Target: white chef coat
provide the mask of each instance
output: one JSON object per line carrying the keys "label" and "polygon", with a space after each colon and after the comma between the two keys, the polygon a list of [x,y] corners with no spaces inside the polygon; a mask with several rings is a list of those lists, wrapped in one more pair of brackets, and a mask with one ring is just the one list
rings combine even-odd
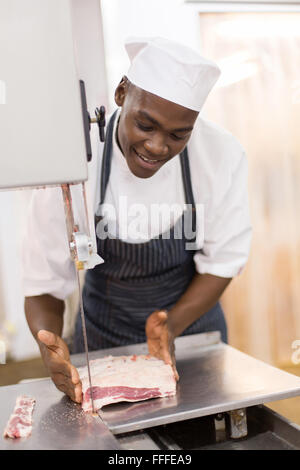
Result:
{"label": "white chef coat", "polygon": [[[236,139],[228,132],[213,123],[198,117],[188,144],[188,149],[192,186],[197,212],[197,224],[196,251],[194,255],[195,268],[198,273],[208,273],[221,277],[230,278],[239,274],[245,265],[249,254],[251,235],[251,226],[249,212],[247,180],[247,162],[244,150]],[[110,176],[105,195],[105,205],[114,209],[113,215],[108,211],[108,220],[115,220],[119,238],[129,243],[144,242],[167,230],[183,212],[185,200],[180,161],[178,155],[162,166],[160,170],[150,178],[139,178],[132,174],[116,142],[114,129],[113,149]],[[66,229],[62,197],[60,188],[47,188],[33,191],[26,228],[22,244],[23,287],[25,296],[48,294],[60,299],[66,299],[77,287],[74,265],[70,258]],[[99,203],[100,193],[99,185],[103,146],[101,143],[98,156],[89,163],[89,178],[87,190],[92,203],[90,212],[95,211]],[[177,210],[173,219],[151,217],[151,204],[168,205],[176,204]],[[80,185],[72,187],[75,221],[81,226],[83,222],[83,211]],[[129,211],[129,217],[124,217],[124,201]],[[93,224],[93,214],[89,215]],[[128,230],[129,225],[136,230]]]}

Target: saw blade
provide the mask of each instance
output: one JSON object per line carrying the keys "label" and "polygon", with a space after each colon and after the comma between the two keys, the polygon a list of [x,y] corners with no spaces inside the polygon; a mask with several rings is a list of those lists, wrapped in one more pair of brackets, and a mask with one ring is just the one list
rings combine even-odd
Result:
{"label": "saw blade", "polygon": [[89,382],[90,390],[90,395],[92,406],[92,411],[93,413],[97,412],[95,410],[93,398],[93,392],[91,376],[90,369],[89,359],[88,346],[86,328],[84,310],[83,306],[82,291],[81,287],[79,271],[77,270],[76,269],[79,294],[80,312],[82,324],[82,330],[84,342],[85,351]]}

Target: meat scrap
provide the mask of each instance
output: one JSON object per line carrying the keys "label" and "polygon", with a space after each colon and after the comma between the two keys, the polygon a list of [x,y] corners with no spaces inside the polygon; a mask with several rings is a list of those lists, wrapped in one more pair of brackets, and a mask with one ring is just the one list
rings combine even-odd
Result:
{"label": "meat scrap", "polygon": [[[134,355],[130,356],[108,356],[95,360],[90,361],[90,365],[92,384],[92,392],[95,409],[97,410],[106,405],[123,401],[135,402],[152,398],[172,396],[176,394],[176,382],[171,365],[165,364],[163,361],[149,355]],[[85,412],[92,412],[91,395],[91,391],[89,385],[87,366],[77,369],[82,382],[82,388],[83,394],[82,407]]]}
{"label": "meat scrap", "polygon": [[15,408],[13,412],[9,419],[9,420],[4,431],[4,437],[14,438],[27,437],[31,434],[32,428],[32,415],[35,403],[35,399],[32,398],[25,395],[17,397]]}

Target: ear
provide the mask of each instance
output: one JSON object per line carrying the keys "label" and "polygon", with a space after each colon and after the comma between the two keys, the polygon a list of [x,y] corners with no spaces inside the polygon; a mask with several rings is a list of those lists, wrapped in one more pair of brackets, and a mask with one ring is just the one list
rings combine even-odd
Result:
{"label": "ear", "polygon": [[126,77],[123,77],[115,91],[115,101],[118,106],[121,107],[123,106],[128,89],[128,85]]}

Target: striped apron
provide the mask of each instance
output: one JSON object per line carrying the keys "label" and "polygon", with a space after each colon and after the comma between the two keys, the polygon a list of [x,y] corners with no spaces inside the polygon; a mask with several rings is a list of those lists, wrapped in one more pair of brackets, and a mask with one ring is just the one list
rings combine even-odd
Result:
{"label": "striped apron", "polygon": [[[195,251],[186,249],[186,244],[195,241],[195,234],[193,240],[185,238],[183,219],[190,216],[194,235],[196,231],[196,213],[190,175],[188,153],[186,148],[180,155],[182,177],[187,208],[167,234],[162,234],[146,242],[140,243],[129,243],[113,237],[97,237],[98,254],[104,259],[104,263],[87,272],[83,292],[83,302],[85,314],[89,350],[93,350],[138,343],[146,341],[145,324],[148,316],[157,309],[170,310],[187,289],[196,272],[193,258]],[[219,303],[203,315],[181,334],[185,335],[220,330],[223,342],[227,342],[227,332],[225,318],[221,307]],[[103,204],[110,173],[114,122],[116,116],[116,112],[111,118],[108,124],[101,171],[100,203],[97,214]],[[72,353],[84,352],[82,333],[81,316],[77,315]],[[96,226],[102,217],[95,215]]]}

